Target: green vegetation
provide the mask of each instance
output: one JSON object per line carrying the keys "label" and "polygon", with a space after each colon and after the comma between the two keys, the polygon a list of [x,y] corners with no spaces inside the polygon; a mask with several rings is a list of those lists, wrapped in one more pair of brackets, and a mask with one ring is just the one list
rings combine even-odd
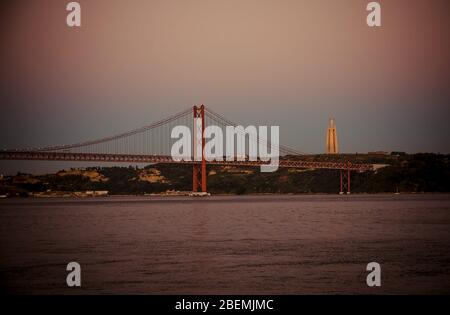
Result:
{"label": "green vegetation", "polygon": [[[187,165],[150,165],[144,168],[128,167],[110,167],[79,169],[69,170],[47,175],[37,176],[22,174],[6,177],[0,180],[0,194],[4,194],[25,196],[32,192],[44,192],[53,191],[72,192],[77,191],[106,190],[111,194],[135,194],[162,193],[169,190],[184,191],[191,191],[192,179],[192,167]],[[360,173],[352,172],[351,178],[352,188],[352,193],[370,193],[399,192],[403,193],[436,192],[450,192],[450,172],[449,155],[433,154],[418,154],[410,155],[400,152],[389,155],[369,155],[363,154],[341,155],[315,155],[307,158],[322,161],[350,161],[354,162],[380,164],[376,171]],[[311,170],[281,169],[273,173],[261,173],[259,168],[245,168],[208,166],[208,191],[214,194],[284,193],[339,193],[339,171],[331,170]]]}

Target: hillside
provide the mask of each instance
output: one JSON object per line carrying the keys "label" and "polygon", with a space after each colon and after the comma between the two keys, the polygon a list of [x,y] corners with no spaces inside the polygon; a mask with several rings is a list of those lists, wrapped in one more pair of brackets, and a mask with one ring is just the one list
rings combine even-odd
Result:
{"label": "hillside", "polygon": [[[33,192],[56,192],[106,191],[110,194],[142,194],[163,193],[167,191],[190,191],[192,183],[192,166],[168,165],[150,165],[144,168],[128,167],[105,167],[63,170],[57,173],[37,176],[29,174],[19,174],[2,178],[0,182],[0,195],[26,196]],[[388,155],[370,155],[362,154],[340,155],[315,155],[307,158],[321,161],[342,160],[364,163],[372,163],[380,165],[376,171],[361,173],[352,172],[352,193],[374,193],[395,192],[410,193],[433,192],[450,192],[450,172],[449,155],[429,154],[419,154],[409,155],[400,153]],[[208,171],[208,191],[214,194],[284,193],[339,193],[339,171],[327,170],[313,170],[281,169],[273,173],[261,173],[258,168],[245,168],[209,166]]]}

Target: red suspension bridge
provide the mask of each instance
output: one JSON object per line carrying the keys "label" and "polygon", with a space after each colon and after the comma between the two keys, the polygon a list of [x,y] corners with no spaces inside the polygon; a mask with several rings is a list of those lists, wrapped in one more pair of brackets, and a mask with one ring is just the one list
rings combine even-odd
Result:
{"label": "red suspension bridge", "polygon": [[[155,164],[188,164],[193,166],[193,191],[207,192],[207,176],[206,165],[214,165],[252,167],[258,167],[269,163],[259,159],[253,160],[246,157],[242,160],[236,158],[232,160],[224,159],[206,160],[204,153],[205,141],[204,132],[205,126],[215,125],[224,130],[226,126],[238,126],[238,125],[215,112],[200,105],[186,110],[149,125],[123,133],[90,141],[81,142],[67,145],[51,146],[20,150],[20,149],[0,151],[0,160],[30,160],[63,161],[114,162],[144,163]],[[279,167],[284,168],[340,170],[340,192],[346,191],[350,194],[350,171],[362,172],[373,170],[373,165],[369,164],[352,163],[348,161],[342,162],[327,162],[306,160],[306,154],[289,147],[280,145],[279,150],[280,154]],[[174,160],[171,155],[172,140],[170,136],[172,129],[176,126],[182,125],[194,130],[196,119],[201,121],[201,158],[198,162],[193,158],[189,160]],[[248,142],[255,141],[261,146],[261,139],[255,139],[248,137]],[[266,142],[268,147],[272,147],[270,142]],[[347,181],[345,189],[343,180]]]}

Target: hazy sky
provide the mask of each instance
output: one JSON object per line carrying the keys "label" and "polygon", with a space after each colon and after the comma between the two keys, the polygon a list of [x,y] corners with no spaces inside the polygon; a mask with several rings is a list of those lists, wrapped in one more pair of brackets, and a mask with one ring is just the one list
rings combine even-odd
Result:
{"label": "hazy sky", "polygon": [[[369,28],[366,23],[366,0],[176,0],[89,0],[79,1],[82,9],[82,26],[79,30],[66,26],[66,7],[68,0],[15,1],[0,4],[0,102],[0,148],[19,148],[77,142],[137,128],[196,104],[203,103],[215,111],[243,124],[265,124],[280,125],[281,141],[304,152],[321,153],[325,148],[325,134],[328,118],[335,117],[341,152],[364,152],[376,150],[428,151],[449,153],[450,75],[450,2],[446,0],[402,0],[382,1],[382,28]],[[39,169],[44,163],[0,162],[0,172],[7,172],[18,168]]]}

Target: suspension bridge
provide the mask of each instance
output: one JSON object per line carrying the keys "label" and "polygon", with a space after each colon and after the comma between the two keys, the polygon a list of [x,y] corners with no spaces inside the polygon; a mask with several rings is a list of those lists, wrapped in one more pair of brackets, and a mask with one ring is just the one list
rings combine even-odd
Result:
{"label": "suspension bridge", "polygon": [[[205,126],[215,125],[224,130],[228,126],[240,126],[203,105],[190,108],[149,125],[123,133],[88,141],[71,144],[24,149],[0,150],[0,160],[29,160],[52,161],[67,161],[147,163],[152,164],[188,164],[193,166],[192,187],[193,192],[207,192],[207,165],[237,166],[246,167],[258,167],[268,163],[260,159],[254,160],[247,157],[238,159],[215,159],[211,160],[205,159],[204,153],[205,141],[204,132]],[[350,193],[350,171],[363,172],[373,170],[373,164],[353,163],[349,161],[337,162],[312,161],[306,158],[308,155],[287,146],[279,145],[280,156],[279,167],[284,168],[340,170],[340,191]],[[200,161],[193,158],[184,160],[174,159],[171,155],[172,140],[170,131],[176,126],[182,125],[194,130],[198,125],[197,120],[201,121],[201,131],[200,145],[202,151]],[[261,140],[249,137],[248,142],[254,141],[261,145]],[[271,142],[265,141],[266,145],[270,148]],[[193,145],[195,152],[195,142],[194,138]]]}

